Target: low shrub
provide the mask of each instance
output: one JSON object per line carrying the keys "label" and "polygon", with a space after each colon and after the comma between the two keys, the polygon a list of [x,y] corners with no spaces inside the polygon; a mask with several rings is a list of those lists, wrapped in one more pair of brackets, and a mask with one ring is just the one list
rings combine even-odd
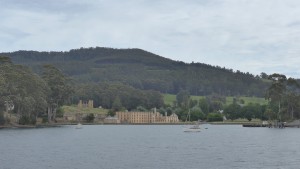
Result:
{"label": "low shrub", "polygon": [[219,113],[209,113],[207,116],[207,121],[210,122],[219,121],[223,121],[223,115]]}
{"label": "low shrub", "polygon": [[35,125],[36,123],[36,118],[34,117],[30,117],[26,115],[22,115],[24,116],[21,116],[19,120],[19,124],[24,125]]}
{"label": "low shrub", "polygon": [[0,113],[0,125],[6,124],[5,123],[5,119],[2,113]]}

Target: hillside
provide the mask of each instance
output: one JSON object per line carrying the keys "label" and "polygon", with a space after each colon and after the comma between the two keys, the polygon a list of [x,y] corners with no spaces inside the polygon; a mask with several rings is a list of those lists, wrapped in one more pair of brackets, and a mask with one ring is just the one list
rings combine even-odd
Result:
{"label": "hillside", "polygon": [[[251,97],[241,97],[237,98],[240,100],[244,100],[245,103],[244,104],[246,105],[250,103],[255,103],[253,104],[257,103],[263,105],[267,105],[267,100],[263,99],[265,98]],[[176,100],[176,95],[169,94],[165,94],[163,95],[164,97],[164,103],[166,104],[173,105],[173,104]],[[233,97],[229,97],[231,96],[227,97],[226,96],[226,101],[225,105],[229,105],[233,103]],[[194,100],[198,100],[202,98],[206,98],[202,96],[191,96],[191,99]]]}
{"label": "hillside", "polygon": [[8,53],[0,53],[0,56],[9,56],[15,64],[19,64],[26,65],[32,68],[35,72],[40,73],[42,65],[47,64],[52,64],[74,79],[77,84],[83,83],[114,82],[118,82],[144,90],[156,90],[165,93],[175,94],[184,89],[189,91],[193,95],[208,95],[214,93],[229,96],[235,96],[239,95],[248,96],[256,96],[263,97],[265,90],[268,86],[268,82],[263,81],[263,80],[248,73],[244,73],[239,71],[235,72],[232,70],[200,63],[193,63],[189,64],[168,59],[140,49],[118,49],[95,47],[97,48],[88,48],[74,49],[67,52],[48,52],[26,51],[20,51]]}

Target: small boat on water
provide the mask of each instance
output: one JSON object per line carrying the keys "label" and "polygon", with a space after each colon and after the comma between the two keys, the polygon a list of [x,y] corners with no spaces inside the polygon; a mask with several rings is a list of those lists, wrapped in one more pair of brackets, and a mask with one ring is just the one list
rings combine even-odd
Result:
{"label": "small boat on water", "polygon": [[[185,127],[184,132],[200,132],[201,131],[200,124],[200,120],[198,120],[198,121],[195,125],[191,126],[189,126]],[[187,122],[187,120],[190,121],[190,109],[187,115],[186,120]]]}
{"label": "small boat on water", "polygon": [[75,128],[76,129],[81,129],[82,128],[82,124],[80,123],[78,123]]}
{"label": "small boat on water", "polygon": [[200,132],[201,130],[200,126],[199,125],[198,123],[197,125],[196,125],[189,127],[185,128],[184,131],[185,132]]}

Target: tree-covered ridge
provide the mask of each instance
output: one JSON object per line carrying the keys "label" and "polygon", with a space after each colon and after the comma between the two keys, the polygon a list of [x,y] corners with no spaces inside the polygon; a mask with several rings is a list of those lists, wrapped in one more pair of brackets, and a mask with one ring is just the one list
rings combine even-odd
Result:
{"label": "tree-covered ridge", "polygon": [[176,94],[181,90],[188,90],[193,95],[209,95],[213,93],[230,96],[236,95],[255,96],[264,96],[264,92],[268,86],[268,82],[263,81],[260,77],[238,71],[234,72],[233,70],[205,64],[201,63],[193,63],[189,64],[164,58],[155,54],[138,49],[116,49],[95,47],[97,48],[84,48],[71,50],[67,52],[48,52],[26,51],[20,51],[9,53],[2,53],[1,55],[9,56],[14,63],[29,65],[35,72],[40,73],[42,69],[42,64],[52,64],[68,75],[75,79],[77,83],[108,82],[120,83],[132,86],[135,88],[145,90],[154,90],[166,93]]}
{"label": "tree-covered ridge", "polygon": [[0,57],[1,60],[8,60],[5,62],[1,62],[0,67],[0,124],[3,124],[5,122],[3,118],[3,112],[11,111],[17,115],[21,119],[20,124],[24,119],[28,123],[35,123],[35,119],[39,112],[44,112],[47,102],[46,98],[49,91],[46,83],[37,75],[32,73],[30,69],[24,66],[11,64],[11,62],[5,57]]}
{"label": "tree-covered ridge", "polygon": [[[262,91],[269,104],[263,104],[247,103],[240,97],[233,97],[231,104],[226,104],[226,97],[217,93],[200,97],[200,98],[191,97],[191,87],[184,90],[180,89],[176,96],[176,100],[168,104],[164,103],[163,97],[159,91],[139,89],[129,85],[115,77],[115,81],[111,80],[96,83],[90,80],[85,83],[75,83],[59,69],[50,64],[43,64],[40,75],[33,73],[29,68],[23,65],[17,65],[12,63],[9,57],[0,57],[0,125],[6,123],[12,122],[8,116],[14,114],[19,124],[34,124],[37,117],[43,117],[51,123],[56,121],[56,115],[62,105],[69,104],[77,104],[79,100],[94,100],[94,106],[109,109],[109,114],[113,115],[115,111],[124,111],[128,110],[149,111],[153,108],[157,108],[160,113],[169,115],[175,113],[179,116],[180,120],[185,121],[188,117],[194,121],[198,120],[217,121],[223,120],[223,115],[232,120],[239,118],[245,118],[249,120],[255,119],[284,121],[282,120],[292,120],[300,117],[299,99],[300,87],[296,80],[279,74],[266,75],[262,75],[254,80],[271,82],[266,91]],[[239,81],[247,81],[247,76],[253,76],[238,72],[234,73],[230,70],[205,66],[212,71],[222,74],[226,71],[234,75],[239,75],[243,77]],[[193,78],[197,79],[198,64],[184,64],[180,65],[189,71],[191,74],[195,74]],[[117,64],[113,67],[125,66],[121,64]],[[175,67],[175,69],[183,72],[181,68]],[[191,80],[183,76],[177,76],[184,79]],[[127,72],[121,70],[117,73]],[[137,70],[136,74],[138,77],[139,73]],[[159,79],[164,84],[163,79]],[[95,116],[91,115],[91,120]],[[157,74],[158,77],[163,74]],[[147,78],[146,75],[143,80]],[[189,70],[194,69],[194,71]]]}
{"label": "tree-covered ridge", "polygon": [[50,64],[43,65],[42,73],[39,75],[32,72],[27,66],[13,64],[9,58],[0,56],[0,125],[13,123],[26,124],[36,124],[36,117],[41,117],[50,123],[56,122],[56,118],[59,111],[62,106],[68,104],[76,105],[80,99],[85,100],[93,99],[96,107],[101,107],[112,110],[111,112],[122,110],[132,110],[140,107],[143,109],[150,109],[154,107],[160,107],[164,106],[163,98],[160,92],[136,89],[130,86],[119,83],[100,83],[78,84],[72,83],[73,81],[66,76],[57,68]]}
{"label": "tree-covered ridge", "polygon": [[156,107],[158,108],[164,106],[163,97],[160,92],[155,91],[151,90],[143,90],[132,88],[134,87],[124,85],[119,83],[99,83],[97,84],[88,84],[78,85],[76,88],[76,92],[73,98],[72,103],[76,103],[80,100],[86,100],[93,99],[95,107],[101,107],[106,109],[119,110],[125,110],[125,109],[130,111],[135,109],[139,106],[149,109]]}

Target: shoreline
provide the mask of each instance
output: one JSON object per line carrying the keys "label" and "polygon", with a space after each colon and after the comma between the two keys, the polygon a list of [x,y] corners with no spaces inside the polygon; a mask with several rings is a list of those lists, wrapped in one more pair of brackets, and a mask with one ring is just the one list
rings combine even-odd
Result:
{"label": "shoreline", "polygon": [[[42,128],[46,128],[61,127],[69,125],[76,125],[79,123],[57,123],[49,124],[45,123],[47,124],[26,125],[13,124],[5,125],[0,125],[0,129],[25,129]],[[80,123],[83,125],[138,125],[136,126],[141,125],[193,125],[196,123],[194,122],[185,123],[187,122],[182,122],[180,123]],[[244,127],[268,127],[267,125],[263,125],[258,123],[254,123],[248,122],[250,123],[244,122],[201,122],[200,125],[206,124],[215,125],[241,125]],[[299,125],[286,124],[285,127],[300,127]]]}
{"label": "shoreline", "polygon": [[[56,123],[52,124],[46,124],[28,125],[4,125],[0,126],[0,129],[21,129],[38,128],[48,128],[57,127],[61,127],[69,125],[76,125],[79,123]],[[196,122],[192,122],[186,123],[187,122],[183,122],[181,123],[80,123],[83,125],[137,125],[135,126],[142,125],[159,125],[157,126],[164,125],[194,125],[195,123]],[[207,122],[203,122],[199,124],[201,125],[205,124],[216,125],[242,125],[245,123],[223,123]]]}

